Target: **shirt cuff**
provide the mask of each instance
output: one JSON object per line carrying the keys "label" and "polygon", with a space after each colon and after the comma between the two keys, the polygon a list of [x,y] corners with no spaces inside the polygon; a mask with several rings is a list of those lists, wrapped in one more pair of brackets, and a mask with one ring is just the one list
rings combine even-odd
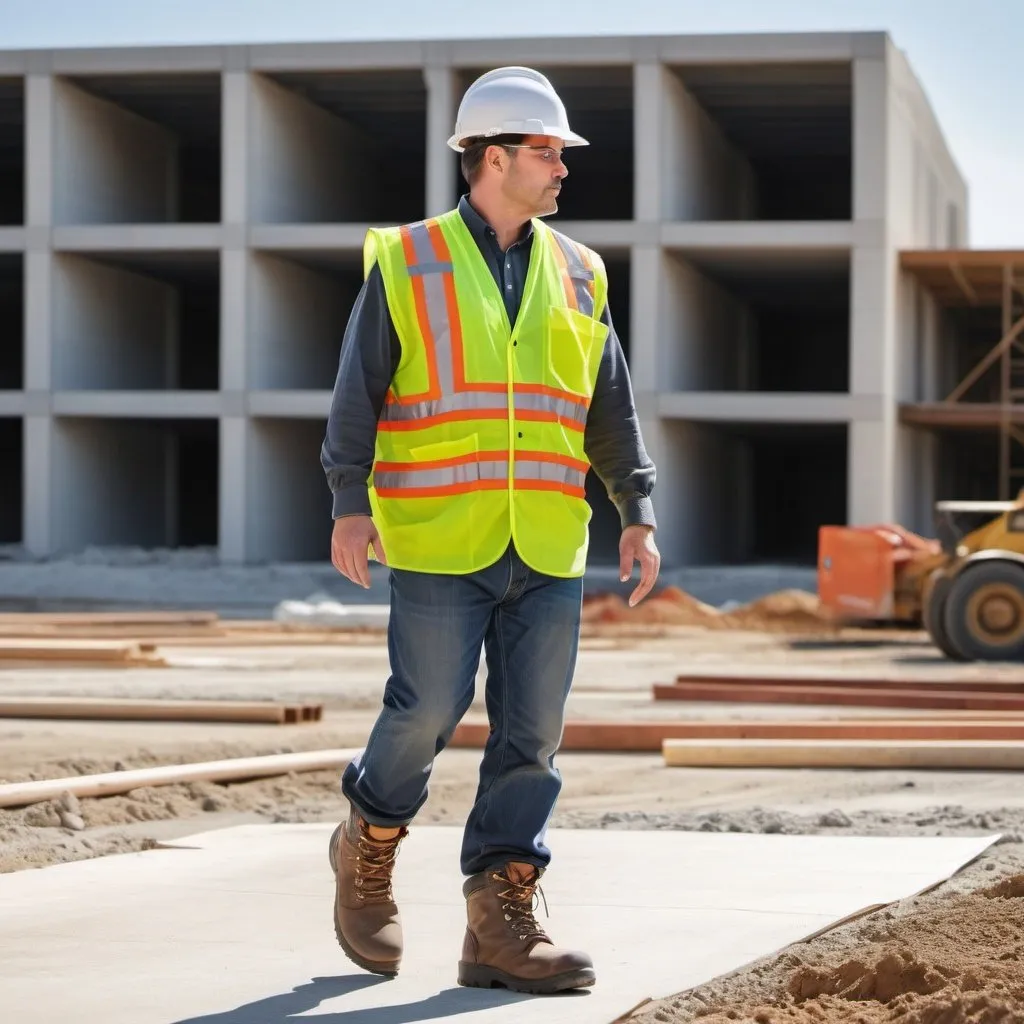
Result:
{"label": "shirt cuff", "polygon": [[635,495],[621,500],[618,508],[622,529],[634,525],[647,525],[656,529],[656,522],[653,505],[651,498],[643,495]]}
{"label": "shirt cuff", "polygon": [[333,492],[332,517],[334,519],[355,515],[372,515],[372,508],[370,503],[368,490],[365,485],[354,485],[347,487],[341,488]]}

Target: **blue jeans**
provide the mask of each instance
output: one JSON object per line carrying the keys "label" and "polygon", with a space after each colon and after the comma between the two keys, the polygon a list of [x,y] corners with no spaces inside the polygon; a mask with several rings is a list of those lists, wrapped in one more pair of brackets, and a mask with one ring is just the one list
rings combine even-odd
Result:
{"label": "blue jeans", "polygon": [[460,861],[463,874],[470,875],[510,860],[546,867],[552,855],[545,843],[547,824],[561,788],[561,775],[552,763],[562,735],[565,702],[570,689],[577,656],[583,579],[564,579],[541,575],[525,565],[511,546],[497,563],[469,575],[440,575],[392,569],[388,638],[391,672],[384,691],[382,709],[363,749],[342,774],[342,793],[369,823],[387,827],[409,824],[424,803],[433,764],[473,700],[481,649],[487,654],[486,707],[491,730],[481,760],[476,800],[465,825]]}

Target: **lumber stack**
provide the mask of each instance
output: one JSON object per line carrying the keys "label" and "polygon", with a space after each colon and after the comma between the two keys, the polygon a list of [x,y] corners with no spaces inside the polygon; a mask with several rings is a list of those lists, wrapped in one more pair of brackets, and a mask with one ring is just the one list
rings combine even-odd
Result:
{"label": "lumber stack", "polygon": [[[889,709],[893,714],[868,719],[689,723],[689,729],[664,735],[661,747],[665,765],[678,767],[975,769],[1016,770],[1024,769],[1024,682],[1018,680],[966,679],[860,679],[837,677],[802,678],[680,675],[671,685],[655,684],[651,693],[655,701],[668,701],[758,705],[775,704]],[[911,708],[928,717],[905,716]]]}
{"label": "lumber stack", "polygon": [[188,647],[262,647],[334,644],[349,644],[363,638],[376,642],[381,631],[376,627],[355,625],[336,628],[288,624],[265,620],[224,620],[211,611],[118,611],[112,612],[0,613],[0,665],[84,665],[108,667],[166,667],[166,659],[157,653],[157,648]]}

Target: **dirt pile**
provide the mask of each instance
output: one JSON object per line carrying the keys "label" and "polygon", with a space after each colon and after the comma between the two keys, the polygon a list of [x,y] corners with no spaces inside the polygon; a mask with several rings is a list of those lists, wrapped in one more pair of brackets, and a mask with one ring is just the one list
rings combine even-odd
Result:
{"label": "dirt pile", "polygon": [[[1024,875],[1018,875],[971,893],[956,895],[943,904],[899,917],[887,911],[865,922],[861,944],[850,951],[803,959],[799,951],[784,954],[789,976],[775,999],[747,1005],[711,1005],[691,1019],[704,1024],[973,1024],[1003,1024],[1024,1019]],[[668,1022],[681,1019],[665,1006],[648,1019]]]}
{"label": "dirt pile", "polygon": [[584,598],[583,623],[587,625],[668,625],[701,627],[709,629],[727,629],[790,632],[809,632],[835,631],[837,627],[822,608],[816,595],[800,590],[784,590],[764,596],[750,603],[723,610],[700,601],[677,587],[667,586],[653,594],[635,608],[630,608],[627,601],[616,594],[607,593]]}

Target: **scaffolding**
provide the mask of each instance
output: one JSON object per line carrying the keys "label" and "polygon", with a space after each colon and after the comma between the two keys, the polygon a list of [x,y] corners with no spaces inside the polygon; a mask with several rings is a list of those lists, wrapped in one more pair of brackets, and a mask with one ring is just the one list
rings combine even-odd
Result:
{"label": "scaffolding", "polygon": [[942,401],[910,403],[901,408],[901,422],[920,426],[971,429],[995,429],[998,437],[998,500],[1010,500],[1024,485],[1024,250],[907,250],[900,253],[901,268],[913,275],[945,311],[960,309],[992,313],[992,335],[998,321],[998,336],[966,372],[959,373],[957,383]]}

